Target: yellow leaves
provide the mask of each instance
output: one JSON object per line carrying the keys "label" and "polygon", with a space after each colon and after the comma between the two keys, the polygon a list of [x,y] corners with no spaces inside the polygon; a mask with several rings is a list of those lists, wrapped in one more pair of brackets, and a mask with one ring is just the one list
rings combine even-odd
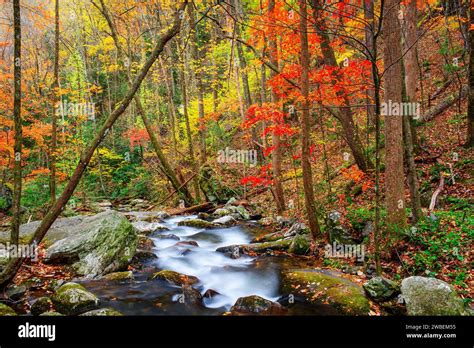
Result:
{"label": "yellow leaves", "polygon": [[107,72],[111,73],[116,72],[120,70],[119,67],[120,69],[119,65],[115,64],[111,64],[107,66]]}

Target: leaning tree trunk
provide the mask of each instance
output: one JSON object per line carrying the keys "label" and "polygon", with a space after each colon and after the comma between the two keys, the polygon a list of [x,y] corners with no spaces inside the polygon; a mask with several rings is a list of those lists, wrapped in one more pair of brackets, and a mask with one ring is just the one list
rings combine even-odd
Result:
{"label": "leaning tree trunk", "polygon": [[[120,115],[122,115],[132,101],[141,84],[151,67],[162,52],[165,46],[179,31],[181,24],[181,13],[185,10],[188,0],[183,0],[174,17],[174,21],[172,27],[167,30],[157,42],[144,65],[134,80],[133,83],[122,101],[107,118],[104,124],[90,144],[85,152],[81,156],[78,164],[71,178],[60,197],[48,212],[36,230],[30,242],[31,244],[38,245],[42,240],[51,226],[63,210],[68,201],[74,192],[95,151],[110,131],[111,128]],[[7,264],[0,274],[0,288],[4,288],[13,278],[23,263],[24,258],[16,258]]]}
{"label": "leaning tree trunk", "polygon": [[14,27],[14,108],[13,112],[14,120],[14,147],[13,194],[13,199],[12,212],[13,214],[11,230],[11,238],[10,243],[13,245],[17,245],[19,241],[19,233],[21,209],[22,172],[21,164],[22,156],[22,130],[21,107],[21,41],[22,37],[21,30],[21,19],[20,0],[14,0],[13,3]]}
{"label": "leaning tree trunk", "polygon": [[300,34],[301,48],[300,61],[302,69],[301,86],[303,101],[301,104],[302,112],[302,129],[301,133],[302,137],[302,169],[305,203],[307,217],[312,236],[314,240],[320,237],[320,227],[317,218],[314,195],[311,164],[310,160],[311,156],[310,151],[310,119],[309,110],[310,106],[309,95],[309,64],[310,64],[308,43],[307,26],[307,11],[306,0],[299,0],[300,16]]}
{"label": "leaning tree trunk", "polygon": [[[385,197],[387,213],[387,220],[389,228],[397,230],[406,226],[406,217],[404,191],[403,148],[402,120],[400,116],[395,116],[385,115],[385,140],[386,158],[385,181]],[[387,104],[392,103],[397,103],[401,106],[402,98],[402,65],[401,60],[402,56],[400,24],[398,18],[399,8],[399,4],[398,0],[387,0],[384,7],[385,14],[383,21],[384,52],[385,82],[385,101]]]}
{"label": "leaning tree trunk", "polygon": [[[181,184],[168,161],[161,148],[161,146],[154,132],[150,121],[144,109],[138,94],[134,94],[134,99],[138,114],[139,114],[142,119],[155,152],[161,165],[162,170],[174,189],[178,192],[180,196],[189,206],[193,205],[193,198],[186,186]],[[99,9],[108,24],[110,31],[120,59],[131,59],[130,57],[126,57],[125,51],[121,45],[119,39],[117,29],[103,0],[100,0],[101,8]],[[130,71],[127,72],[129,88],[133,82],[130,75]],[[173,129],[173,138],[175,135]]]}

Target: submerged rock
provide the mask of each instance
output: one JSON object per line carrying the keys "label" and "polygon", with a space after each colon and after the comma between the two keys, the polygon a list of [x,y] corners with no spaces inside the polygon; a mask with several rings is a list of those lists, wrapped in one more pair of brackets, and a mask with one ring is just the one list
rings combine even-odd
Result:
{"label": "submerged rock", "polygon": [[402,296],[406,304],[408,315],[421,316],[429,316],[442,315],[447,316],[451,315],[455,316],[460,315],[473,315],[472,311],[466,307],[462,300],[451,285],[441,280],[434,278],[430,278],[418,276],[414,276],[403,279],[401,286],[401,290]]}
{"label": "submerged rock", "polygon": [[75,226],[69,226],[77,232],[66,239],[59,240],[46,250],[45,262],[54,263],[73,264],[73,267],[79,275],[83,275],[89,278],[125,269],[128,265],[135,252],[138,243],[138,239],[133,227],[125,217],[114,211],[106,211],[90,218]]}
{"label": "submerged rock", "polygon": [[368,299],[365,297],[363,289],[358,285],[340,276],[335,272],[329,272],[321,270],[305,269],[293,270],[283,272],[282,277],[282,293],[297,295],[305,298],[306,302],[310,304],[321,305],[319,304],[327,303],[339,310],[341,314],[352,315],[368,315],[370,309]]}
{"label": "submerged rock", "polygon": [[282,239],[275,241],[271,242],[255,243],[239,245],[233,245],[221,247],[217,248],[216,251],[232,256],[234,254],[241,254],[250,251],[254,252],[277,251],[283,251],[288,250],[292,242],[292,239]]}
{"label": "submerged rock", "polygon": [[61,286],[51,298],[57,311],[63,314],[70,315],[76,315],[97,308],[99,304],[99,299],[93,294],[88,291],[82,286],[76,283],[70,282]]}
{"label": "submerged rock", "polygon": [[238,298],[235,304],[231,308],[231,313],[235,315],[281,315],[286,313],[287,309],[282,306],[278,303],[268,300],[256,295],[249,296],[243,297]]}
{"label": "submerged rock", "polygon": [[192,285],[198,282],[199,281],[197,277],[192,276],[179,273],[174,271],[166,270],[161,270],[163,271],[156,272],[151,278],[151,280],[157,279],[164,280],[171,284],[180,286],[187,285],[187,284]]}
{"label": "submerged rock", "polygon": [[31,314],[36,316],[40,315],[45,312],[47,312],[51,310],[53,306],[53,304],[52,300],[48,297],[39,297],[31,306]]}
{"label": "submerged rock", "polygon": [[135,254],[132,260],[132,263],[140,263],[149,261],[154,260],[158,258],[156,254],[149,250],[139,249],[138,249]]}
{"label": "submerged rock", "polygon": [[234,225],[237,221],[231,216],[230,215],[226,215],[212,221],[213,224],[216,224],[226,226],[230,226]]}
{"label": "submerged rock", "polygon": [[80,316],[122,316],[124,315],[120,312],[114,309],[110,308],[99,308],[101,309],[97,309],[80,314]]}
{"label": "submerged rock", "polygon": [[185,226],[199,228],[214,228],[219,226],[213,223],[200,219],[189,219],[187,220],[179,221],[178,226]]}
{"label": "submerged rock", "polygon": [[190,240],[186,241],[181,241],[175,244],[175,246],[188,246],[199,247],[199,245],[196,241]]}
{"label": "submerged rock", "polygon": [[133,226],[139,233],[147,235],[158,231],[169,230],[168,228],[156,222],[137,221],[132,223]]}
{"label": "submerged rock", "polygon": [[104,280],[113,281],[129,281],[134,280],[133,272],[131,271],[125,271],[121,272],[116,272],[108,274],[103,277]]}
{"label": "submerged rock", "polygon": [[203,297],[200,292],[196,289],[187,284],[186,284],[182,286],[183,296],[183,300],[186,305],[197,306],[203,307],[204,305],[203,301]]}
{"label": "submerged rock", "polygon": [[376,301],[386,301],[394,297],[400,293],[400,287],[397,283],[393,281],[380,276],[376,276],[365,283],[364,282],[363,287],[369,297]]}
{"label": "submerged rock", "polygon": [[6,305],[0,302],[0,316],[17,316],[17,314],[13,309]]}
{"label": "submerged rock", "polygon": [[218,295],[220,295],[220,293],[212,289],[208,289],[204,292],[203,297],[206,298],[212,298]]}

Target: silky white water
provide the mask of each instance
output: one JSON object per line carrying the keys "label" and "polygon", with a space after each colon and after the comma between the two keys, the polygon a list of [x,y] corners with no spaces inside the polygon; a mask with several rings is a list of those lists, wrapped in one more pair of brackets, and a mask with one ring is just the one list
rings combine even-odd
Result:
{"label": "silky white water", "polygon": [[219,247],[237,244],[244,244],[249,243],[251,239],[248,232],[241,226],[215,229],[206,229],[183,226],[178,226],[179,221],[196,218],[196,216],[189,216],[185,217],[174,217],[167,219],[163,224],[170,230],[159,232],[163,235],[173,234],[179,237],[181,241],[196,241],[199,246],[185,245],[176,245],[179,241],[172,239],[163,239],[156,236],[151,238],[155,244],[154,251],[158,257],[155,264],[161,269],[174,271],[199,278],[200,282],[194,286],[203,293],[210,288],[220,294],[211,298],[205,298],[204,302],[207,308],[217,308],[224,307],[228,310],[240,296],[257,295],[273,301],[278,298],[278,275],[276,267],[259,267],[254,258],[244,255],[237,259],[233,259],[224,254],[214,251]]}

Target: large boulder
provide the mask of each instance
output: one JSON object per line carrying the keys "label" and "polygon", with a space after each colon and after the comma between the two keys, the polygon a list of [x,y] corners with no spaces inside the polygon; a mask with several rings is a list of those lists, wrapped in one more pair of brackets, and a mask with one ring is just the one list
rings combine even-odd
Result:
{"label": "large boulder", "polygon": [[61,286],[51,298],[57,311],[66,315],[77,315],[97,308],[99,304],[99,299],[93,294],[88,291],[82,286],[76,283],[70,282]]}
{"label": "large boulder", "polygon": [[319,306],[322,304],[328,304],[338,310],[342,315],[368,315],[370,308],[368,299],[365,297],[363,289],[358,285],[343,277],[337,273],[324,270],[302,269],[296,269],[294,270],[284,271],[282,275],[282,293],[296,295],[305,298],[306,302],[312,305]]}
{"label": "large boulder", "polygon": [[252,296],[241,297],[237,299],[236,303],[232,306],[230,311],[234,315],[280,315],[285,314],[287,310],[278,303],[273,302],[256,295],[250,295]]}
{"label": "large boulder", "polygon": [[90,218],[77,225],[68,227],[76,233],[67,238],[58,241],[46,250],[45,262],[54,263],[61,263],[72,264],[77,273],[90,278],[109,273],[126,269],[128,265],[135,253],[138,242],[138,239],[133,227],[125,217],[114,211],[106,211]]}
{"label": "large boulder", "polygon": [[419,316],[432,316],[439,315],[446,316],[451,315],[455,316],[462,315],[473,315],[472,311],[467,308],[462,300],[451,285],[441,280],[434,278],[430,278],[418,276],[414,276],[403,279],[401,286],[401,290],[402,296],[406,304],[408,315]]}
{"label": "large boulder", "polygon": [[363,287],[369,297],[376,301],[381,302],[386,301],[394,297],[400,293],[400,286],[395,282],[391,280],[385,278],[381,276],[377,276],[364,283]]}
{"label": "large boulder", "polygon": [[288,249],[289,252],[294,254],[301,255],[305,255],[309,253],[310,251],[311,243],[311,239],[310,235],[302,235],[296,234],[292,239],[292,241]]}

